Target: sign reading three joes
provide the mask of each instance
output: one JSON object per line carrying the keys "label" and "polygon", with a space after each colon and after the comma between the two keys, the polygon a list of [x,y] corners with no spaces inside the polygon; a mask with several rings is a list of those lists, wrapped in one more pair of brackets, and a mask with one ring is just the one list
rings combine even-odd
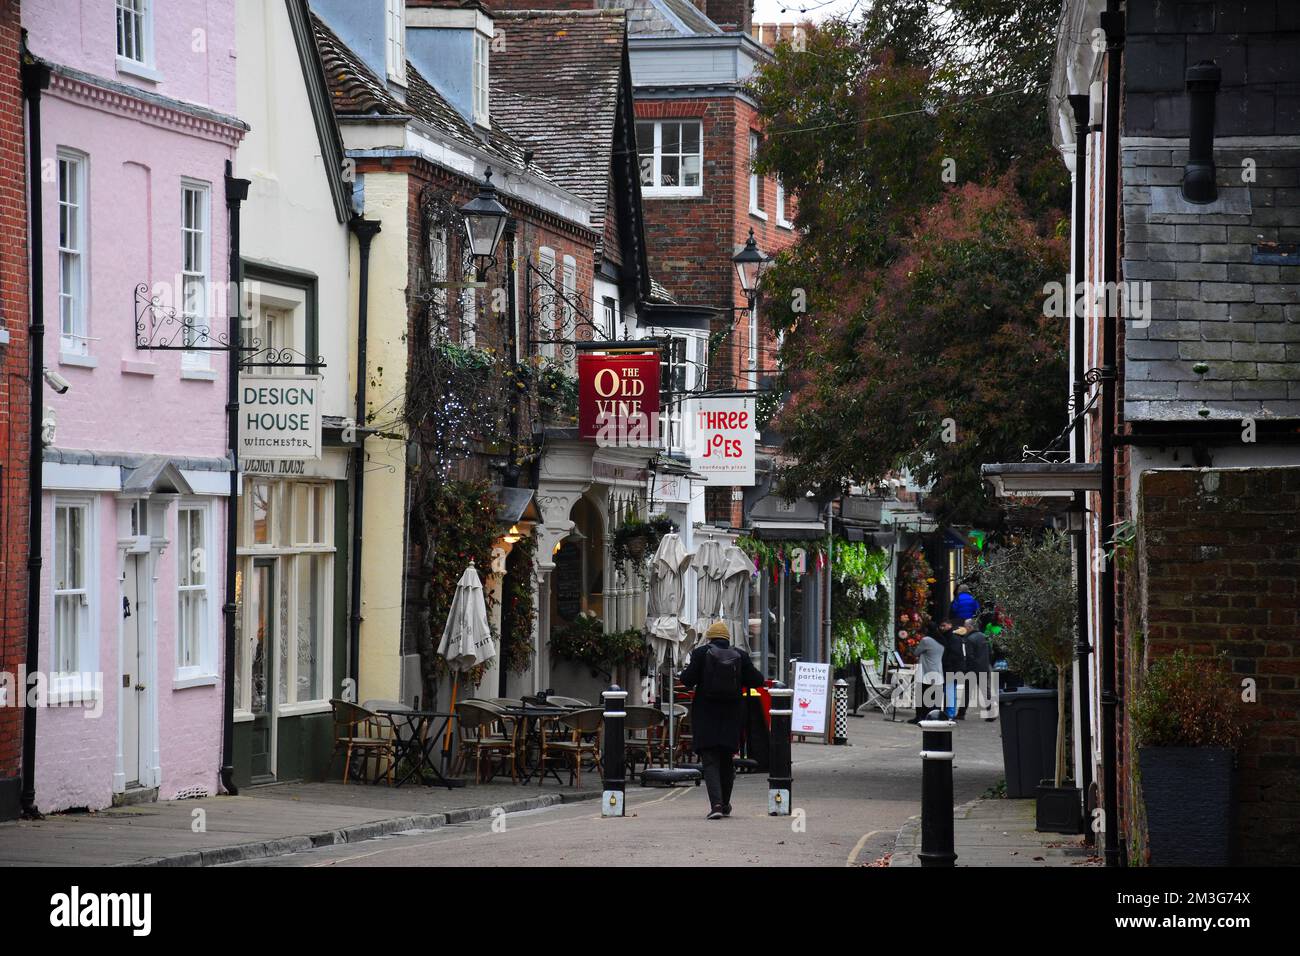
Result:
{"label": "sign reading three joes", "polygon": [[241,459],[320,459],[321,419],[320,376],[246,375],[240,378],[238,419],[239,423],[238,452]]}
{"label": "sign reading three joes", "polygon": [[658,442],[658,416],[660,405],[660,357],[657,353],[614,355],[579,354],[577,360],[579,387],[579,435],[584,438],[595,438],[605,445],[648,445]]}

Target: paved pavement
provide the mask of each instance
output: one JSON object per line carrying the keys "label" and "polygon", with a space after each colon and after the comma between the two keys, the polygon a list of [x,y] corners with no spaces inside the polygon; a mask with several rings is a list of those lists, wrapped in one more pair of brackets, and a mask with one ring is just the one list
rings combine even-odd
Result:
{"label": "paved pavement", "polygon": [[[518,787],[506,782],[454,790],[312,783],[249,789],[239,796],[132,806],[91,814],[57,814],[43,821],[0,824],[0,865],[106,865],[151,862],[172,865],[764,865],[866,865],[893,852],[899,832],[920,809],[919,729],[872,715],[850,721],[850,747],[794,744],[793,817],[768,817],[765,774],[738,776],[731,820],[706,821],[704,788],[630,789],[625,819],[600,819],[598,805],[588,801],[599,781],[588,776],[583,791],[554,785]],[[997,724],[967,719],[955,732],[955,801],[962,805],[977,798],[1003,775]]]}
{"label": "paved pavement", "polygon": [[[1084,843],[1083,837],[1036,833],[1035,828],[1035,800],[982,799],[954,808],[954,842],[958,866],[1099,866],[1102,862]],[[917,818],[908,822],[900,831],[895,851],[890,860],[890,866],[921,866],[917,856],[921,847],[920,822]]]}

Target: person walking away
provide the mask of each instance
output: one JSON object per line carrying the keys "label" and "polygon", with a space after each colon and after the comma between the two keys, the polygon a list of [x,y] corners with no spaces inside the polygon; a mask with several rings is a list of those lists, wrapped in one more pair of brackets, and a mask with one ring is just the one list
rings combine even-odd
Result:
{"label": "person walking away", "polygon": [[961,621],[966,621],[977,616],[980,611],[980,603],[973,596],[966,585],[960,585],[958,589],[958,593],[951,606],[951,617]]}
{"label": "person walking away", "polygon": [[972,681],[975,680],[973,664],[973,649],[970,642],[972,630],[968,622],[954,629],[953,634],[960,638],[962,653],[962,664],[955,683],[959,687],[963,688],[960,705],[957,709],[956,719],[964,721],[968,706],[974,699],[979,707],[978,684],[972,687]]}
{"label": "person walking away", "polygon": [[720,620],[710,625],[706,632],[706,642],[693,650],[688,663],[679,678],[684,686],[695,691],[691,719],[694,751],[700,755],[710,806],[706,819],[713,820],[730,815],[735,772],[733,758],[739,748],[744,716],[742,691],[746,688],[763,687],[764,679],[751,661],[747,652],[730,644],[728,626]]}
{"label": "person walking away", "polygon": [[996,718],[988,715],[998,692],[994,683],[995,677],[992,667],[990,647],[988,636],[976,626],[973,621],[967,621],[968,634],[965,639],[967,667],[975,676],[979,693],[979,706],[985,720],[992,720]]}
{"label": "person walking away", "polygon": [[942,697],[944,647],[935,637],[928,634],[921,638],[917,645],[917,672],[914,684],[915,706],[915,716],[907,722],[914,724],[919,723],[933,707],[935,697]]}

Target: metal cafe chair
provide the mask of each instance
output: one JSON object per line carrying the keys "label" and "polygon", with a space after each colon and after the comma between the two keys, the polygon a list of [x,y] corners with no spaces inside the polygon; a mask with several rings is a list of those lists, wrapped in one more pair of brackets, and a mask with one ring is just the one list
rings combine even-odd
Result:
{"label": "metal cafe chair", "polygon": [[635,774],[638,753],[642,757],[642,761],[647,768],[653,762],[656,747],[655,734],[666,722],[665,712],[651,705],[630,705],[625,707],[626,716],[625,721],[625,758],[627,762],[629,776]]}
{"label": "metal cafe chair", "polygon": [[396,736],[394,725],[384,716],[350,702],[333,699],[330,702],[333,722],[334,754],[343,751],[343,784],[347,783],[354,756],[361,756],[363,769],[360,779],[365,779],[364,767],[367,759],[375,759],[376,781],[381,772],[392,785],[395,757],[394,741]]}
{"label": "metal cafe chair", "polygon": [[570,785],[574,785],[575,773],[577,786],[581,786],[582,765],[584,758],[590,757],[596,770],[601,770],[600,735],[603,725],[603,709],[595,707],[566,713],[556,719],[569,732],[567,739],[548,739],[543,735],[541,745],[541,766],[543,771],[548,760],[560,759],[570,763]]}
{"label": "metal cafe chair", "polygon": [[504,759],[509,767],[512,781],[518,782],[516,760],[518,723],[498,708],[477,700],[467,700],[457,703],[456,710],[460,739],[458,766],[463,768],[471,755],[474,759],[475,781],[479,783],[486,782],[482,777],[484,753],[488,755],[489,781],[495,774],[492,770],[494,760]]}

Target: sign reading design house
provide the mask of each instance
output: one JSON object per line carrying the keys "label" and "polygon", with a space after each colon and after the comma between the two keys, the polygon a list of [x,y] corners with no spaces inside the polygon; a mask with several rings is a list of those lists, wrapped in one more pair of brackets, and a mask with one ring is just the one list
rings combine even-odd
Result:
{"label": "sign reading design house", "polygon": [[321,403],[320,376],[245,375],[240,379],[239,436],[238,450],[241,459],[319,459],[321,455]]}
{"label": "sign reading design house", "polygon": [[604,446],[643,446],[658,442],[658,415],[660,408],[660,359],[658,353],[622,355],[600,355],[584,353],[577,356],[579,395],[579,433],[581,438],[594,438]]}

